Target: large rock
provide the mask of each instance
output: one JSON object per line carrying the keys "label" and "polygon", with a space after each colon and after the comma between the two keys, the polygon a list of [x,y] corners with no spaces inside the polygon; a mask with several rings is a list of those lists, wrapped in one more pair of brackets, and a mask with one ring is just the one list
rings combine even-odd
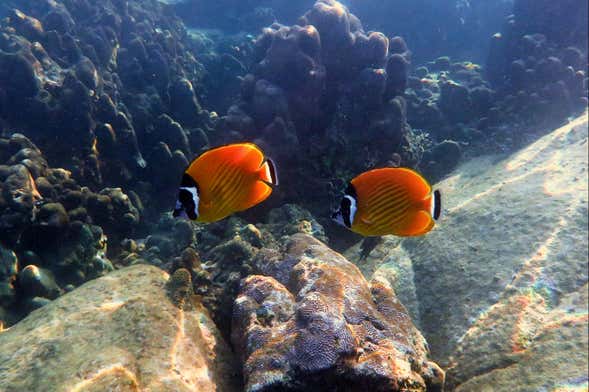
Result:
{"label": "large rock", "polygon": [[235,300],[232,337],[233,343],[242,360],[247,391],[340,391],[366,390],[381,391],[408,391],[441,390],[445,373],[434,363],[429,361],[426,342],[413,324],[407,312],[388,285],[377,281],[368,284],[357,267],[313,237],[305,234],[295,234],[289,240],[283,253],[269,251],[256,257],[257,268],[270,276],[252,275],[243,281],[239,297]]}
{"label": "large rock", "polygon": [[390,236],[385,236],[380,238],[369,237],[346,250],[344,254],[348,260],[353,261],[358,267],[367,279],[383,281],[387,282],[393,289],[397,297],[405,307],[415,324],[419,327],[420,318],[419,313],[419,305],[414,280],[413,263],[409,254],[402,246],[403,241],[400,237]]}
{"label": "large rock", "polygon": [[36,311],[11,328],[0,333],[0,390],[8,392],[27,391],[171,391],[235,391],[231,352],[221,338],[204,308],[194,301],[180,309],[169,300],[166,291],[167,274],[154,266],[135,265],[112,273],[102,278],[89,282]]}
{"label": "large rock", "polygon": [[[561,387],[586,385],[588,366],[587,352],[588,210],[587,199],[588,135],[586,114],[513,155],[480,157],[466,163],[438,185],[444,195],[445,211],[437,227],[425,237],[404,240],[397,250],[383,248],[391,240],[386,240],[362,260],[375,275],[386,277],[394,264],[389,255],[406,255],[412,261],[400,263],[412,265],[421,327],[430,345],[433,358],[449,368],[447,384],[450,389],[462,390],[525,391],[551,390]],[[380,268],[374,268],[375,257],[389,254]],[[352,261],[360,262],[357,247],[349,251]]]}

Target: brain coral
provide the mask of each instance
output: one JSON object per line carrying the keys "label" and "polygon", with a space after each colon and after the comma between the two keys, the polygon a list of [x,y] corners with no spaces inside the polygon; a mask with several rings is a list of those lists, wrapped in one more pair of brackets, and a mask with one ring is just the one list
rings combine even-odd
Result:
{"label": "brain coral", "polygon": [[427,344],[390,287],[378,282],[367,282],[356,266],[309,235],[296,234],[288,241],[285,252],[282,256],[284,268],[289,269],[294,261],[291,274],[277,273],[276,277],[252,275],[244,280],[239,295],[234,304],[232,340],[244,364],[244,378],[247,391],[296,390],[316,390],[320,391],[349,390],[400,391],[441,390],[445,373],[434,363],[427,360]]}

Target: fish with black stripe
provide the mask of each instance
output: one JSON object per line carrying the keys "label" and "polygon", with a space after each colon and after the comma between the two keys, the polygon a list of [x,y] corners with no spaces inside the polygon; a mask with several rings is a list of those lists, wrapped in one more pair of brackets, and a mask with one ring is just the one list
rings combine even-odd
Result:
{"label": "fish with black stripe", "polygon": [[179,188],[177,201],[173,213],[173,217],[182,217],[208,223],[220,220],[234,213],[248,209],[264,201],[272,192],[273,187],[278,185],[278,181],[275,166],[272,160],[264,156],[259,147],[252,143],[237,143],[210,149],[194,159],[185,171]]}
{"label": "fish with black stripe", "polygon": [[356,233],[366,236],[379,236],[392,234],[398,236],[419,236],[428,232],[433,228],[441,213],[441,195],[439,190],[432,191],[430,184],[416,171],[406,168],[382,168],[368,171],[361,174],[350,181],[339,208],[332,216],[335,221]]}

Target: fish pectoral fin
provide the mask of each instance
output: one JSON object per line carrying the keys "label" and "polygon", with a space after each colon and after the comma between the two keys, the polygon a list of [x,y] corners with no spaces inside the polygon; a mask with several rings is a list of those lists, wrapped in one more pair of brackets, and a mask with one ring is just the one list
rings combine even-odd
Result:
{"label": "fish pectoral fin", "polygon": [[370,220],[366,218],[362,217],[361,220],[364,224],[370,225],[373,224],[373,221]]}

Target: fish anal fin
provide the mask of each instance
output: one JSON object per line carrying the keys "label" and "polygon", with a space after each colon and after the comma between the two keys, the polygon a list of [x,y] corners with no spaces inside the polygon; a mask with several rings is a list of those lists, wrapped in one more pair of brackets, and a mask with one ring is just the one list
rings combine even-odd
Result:
{"label": "fish anal fin", "polygon": [[434,227],[435,223],[430,214],[430,213],[424,210],[419,210],[412,214],[408,214],[407,219],[396,229],[394,234],[398,236],[419,236],[424,234],[430,231]]}
{"label": "fish anal fin", "polygon": [[272,192],[272,187],[261,180],[260,180],[255,182],[255,183],[247,196],[243,198],[237,207],[239,211],[241,211],[252,207],[260,203],[266,199]]}

